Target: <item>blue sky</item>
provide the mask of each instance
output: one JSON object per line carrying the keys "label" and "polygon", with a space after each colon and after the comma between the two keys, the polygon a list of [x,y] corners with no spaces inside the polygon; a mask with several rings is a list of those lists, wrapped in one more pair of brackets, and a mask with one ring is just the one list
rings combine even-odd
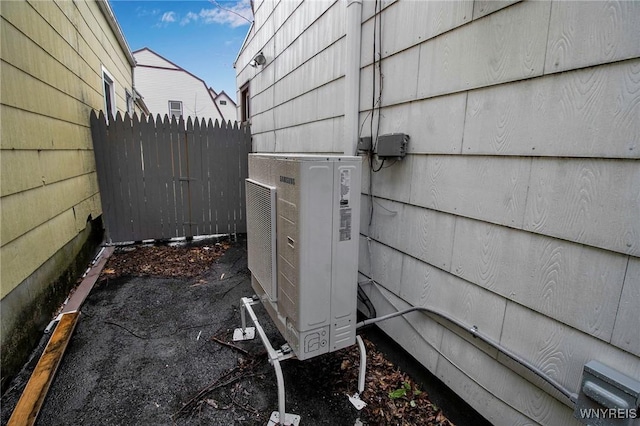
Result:
{"label": "blue sky", "polygon": [[174,1],[128,0],[110,0],[111,6],[132,51],[147,47],[179,66],[204,80],[207,84],[219,92],[223,90],[235,101],[236,95],[235,71],[233,64],[249,28],[249,22],[239,17],[238,14],[252,20],[249,0]]}

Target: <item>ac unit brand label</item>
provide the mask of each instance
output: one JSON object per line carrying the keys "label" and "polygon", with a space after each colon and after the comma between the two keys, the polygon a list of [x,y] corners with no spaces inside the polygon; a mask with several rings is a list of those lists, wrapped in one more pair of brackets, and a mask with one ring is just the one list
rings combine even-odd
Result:
{"label": "ac unit brand label", "polygon": [[341,207],[349,205],[351,189],[351,169],[341,169],[340,172],[340,205]]}
{"label": "ac unit brand label", "polygon": [[351,240],[352,214],[352,210],[350,206],[351,186],[351,169],[340,169],[340,197],[339,201],[340,213],[339,241],[347,241]]}
{"label": "ac unit brand label", "polygon": [[351,234],[352,212],[352,208],[340,208],[340,218],[339,237],[339,241],[347,241],[351,240]]}
{"label": "ac unit brand label", "polygon": [[295,185],[295,178],[284,176],[281,175],[280,178],[280,182],[292,185]]}

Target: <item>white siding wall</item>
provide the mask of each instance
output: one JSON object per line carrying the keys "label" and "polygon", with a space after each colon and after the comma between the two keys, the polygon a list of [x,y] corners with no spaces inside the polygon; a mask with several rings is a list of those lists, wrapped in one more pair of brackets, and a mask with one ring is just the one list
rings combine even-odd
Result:
{"label": "white siding wall", "polygon": [[159,67],[178,70],[180,68],[149,50],[144,49],[133,53],[137,64],[150,66]]}
{"label": "white siding wall", "polygon": [[222,118],[213,101],[205,84],[184,71],[137,66],[135,70],[136,89],[140,92],[151,114],[159,114],[163,116],[169,113],[168,100],[181,101],[183,105],[183,117],[194,117],[216,120],[221,120]]}
{"label": "white siding wall", "polygon": [[[258,151],[300,151],[333,152],[342,151],[341,142],[343,130],[344,80],[344,4],[335,0],[320,0],[311,2],[273,1],[256,2],[254,34],[236,64],[238,87],[250,80],[252,134],[254,138],[254,148]],[[260,50],[267,57],[267,64],[263,67],[254,68],[247,65]],[[241,99],[239,91],[236,99]]]}
{"label": "white siding wall", "polygon": [[[233,122],[239,121],[238,113],[236,105],[226,94],[227,93],[223,93],[214,99],[216,103],[225,120],[229,120]],[[221,101],[226,101],[226,104],[221,104]]]}
{"label": "white siding wall", "polygon": [[[371,125],[374,1],[363,2],[359,130],[366,136],[379,125],[380,133],[402,132],[410,134],[409,154],[402,162],[363,177],[363,192],[368,194],[370,178],[373,198],[364,197],[360,257],[361,280],[374,279],[367,289],[380,315],[413,305],[435,307],[477,328],[527,359],[572,390],[577,391],[584,363],[593,358],[640,379],[640,79],[640,2],[382,1],[382,66],[383,80],[382,107]],[[256,2],[255,26],[236,65],[238,86],[250,81],[254,151],[342,152],[344,119],[345,1],[268,1]],[[418,313],[382,323],[381,327],[489,420],[498,425],[530,424],[575,425],[570,404],[547,385],[490,348],[473,341],[467,334]],[[265,67],[251,68],[248,62],[261,50],[268,59]]]}

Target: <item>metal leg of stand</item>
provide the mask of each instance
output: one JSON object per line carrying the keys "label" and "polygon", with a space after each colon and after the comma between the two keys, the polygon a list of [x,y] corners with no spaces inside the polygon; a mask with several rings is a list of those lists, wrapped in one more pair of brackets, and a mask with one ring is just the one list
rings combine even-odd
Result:
{"label": "metal leg of stand", "polygon": [[240,310],[241,308],[241,326],[243,331],[246,330],[246,313],[245,315],[246,308],[244,303],[241,303]]}
{"label": "metal leg of stand", "polygon": [[355,337],[360,351],[360,361],[358,381],[358,392],[351,396],[347,394],[349,400],[356,409],[360,410],[368,404],[361,400],[360,395],[364,390],[365,383],[366,361],[366,349],[362,339],[359,335]]}
{"label": "metal leg of stand", "polygon": [[279,418],[284,426],[286,419],[285,400],[285,396],[284,379],[282,371],[279,360],[275,359],[277,360],[273,360],[273,364],[276,375],[277,380],[278,394],[278,400]]}
{"label": "metal leg of stand", "polygon": [[360,361],[359,372],[358,389],[358,393],[361,394],[364,390],[365,383],[366,363],[366,349],[363,342],[362,338],[358,335],[356,338],[360,351]]}
{"label": "metal leg of stand", "polygon": [[[282,350],[275,350],[269,341],[251,306],[260,302],[250,298],[241,298],[241,312],[243,329],[249,330],[254,328],[254,333],[257,332],[262,342],[268,353],[269,361],[274,367],[277,381],[278,393],[278,411],[272,413],[268,426],[275,425],[289,425],[298,426],[300,422],[300,415],[287,414],[285,408],[285,392],[284,379],[280,363],[281,361],[294,357],[293,353],[288,345],[283,346]],[[255,327],[246,328],[245,312],[247,312]]]}
{"label": "metal leg of stand", "polygon": [[251,340],[255,338],[255,327],[246,327],[246,311],[247,307],[254,303],[253,299],[247,298],[242,298],[240,306],[241,320],[241,328],[235,328],[233,336],[233,341],[238,341]]}

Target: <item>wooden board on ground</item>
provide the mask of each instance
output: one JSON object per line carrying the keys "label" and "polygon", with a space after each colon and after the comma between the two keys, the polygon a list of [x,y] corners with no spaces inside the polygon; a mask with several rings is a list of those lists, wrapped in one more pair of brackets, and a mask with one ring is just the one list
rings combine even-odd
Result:
{"label": "wooden board on ground", "polygon": [[8,422],[8,426],[14,426],[31,425],[35,424],[36,419],[43,402],[65,350],[74,330],[80,313],[78,311],[63,314],[28,382],[22,395]]}

